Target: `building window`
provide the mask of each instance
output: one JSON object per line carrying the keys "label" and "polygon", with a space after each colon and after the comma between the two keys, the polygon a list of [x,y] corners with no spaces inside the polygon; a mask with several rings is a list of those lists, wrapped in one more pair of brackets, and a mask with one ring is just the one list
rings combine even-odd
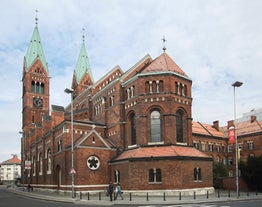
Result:
{"label": "building window", "polygon": [[199,149],[199,142],[195,142],[193,143],[194,147],[194,148]]}
{"label": "building window", "polygon": [[39,153],[39,175],[42,175],[43,171],[43,160],[42,153]]}
{"label": "building window", "polygon": [[110,99],[110,106],[113,106],[114,104],[114,96],[111,96]]}
{"label": "building window", "polygon": [[219,154],[220,151],[220,145],[216,145],[216,149]]}
{"label": "building window", "polygon": [[34,155],[32,160],[33,166],[33,176],[37,175],[36,174],[36,159]]}
{"label": "building window", "polygon": [[44,83],[41,83],[33,81],[31,83],[31,92],[35,93],[44,94]]}
{"label": "building window", "polygon": [[48,149],[47,156],[47,163],[48,161],[47,166],[47,173],[50,174],[51,172],[51,149]]}
{"label": "building window", "polygon": [[228,157],[228,165],[231,166],[233,165],[233,161],[232,157]]}
{"label": "building window", "polygon": [[115,169],[114,176],[114,181],[115,183],[119,183],[120,181],[120,171],[116,170]]}
{"label": "building window", "polygon": [[158,183],[162,181],[161,173],[161,169],[157,168],[158,169],[154,168],[152,169],[150,169],[149,172],[149,182],[152,183]]}
{"label": "building window", "polygon": [[97,170],[100,166],[100,161],[98,157],[96,156],[90,156],[87,160],[87,165],[89,169],[93,170]]}
{"label": "building window", "polygon": [[206,151],[206,143],[201,143],[201,149],[202,151]]}
{"label": "building window", "polygon": [[232,145],[228,145],[228,152],[231,153],[232,151],[233,145],[231,144]]}
{"label": "building window", "polygon": [[151,140],[153,142],[160,142],[161,140],[161,124],[160,115],[159,111],[154,110],[154,111],[151,112]]}
{"label": "building window", "polygon": [[136,123],[135,114],[131,114],[130,118],[131,128],[131,145],[135,145],[136,143]]}
{"label": "building window", "polygon": [[202,168],[194,168],[194,181],[201,181],[202,180],[201,169]]}
{"label": "building window", "polygon": [[184,135],[183,131],[184,133],[183,118],[184,112],[182,110],[178,110],[176,113],[176,136],[177,142],[181,142],[180,143],[184,142]]}
{"label": "building window", "polygon": [[209,151],[212,152],[213,152],[213,144],[209,144]]}
{"label": "building window", "polygon": [[253,150],[254,148],[253,141],[249,141],[248,143],[247,141],[248,146],[248,150]]}
{"label": "building window", "polygon": [[58,143],[58,152],[61,152],[62,150],[62,144],[63,146],[62,141],[63,140],[59,140]]}

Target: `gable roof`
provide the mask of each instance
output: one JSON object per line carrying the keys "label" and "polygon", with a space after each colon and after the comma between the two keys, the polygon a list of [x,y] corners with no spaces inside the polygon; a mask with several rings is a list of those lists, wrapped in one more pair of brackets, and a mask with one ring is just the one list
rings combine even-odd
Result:
{"label": "gable roof", "polygon": [[204,135],[211,136],[220,137],[224,138],[225,136],[225,135],[224,131],[220,130],[217,130],[217,129],[213,127],[213,125],[201,123],[199,122],[192,122],[192,133]]}
{"label": "gable roof", "polygon": [[145,67],[141,73],[156,72],[161,72],[170,71],[178,74],[188,78],[187,74],[171,59],[168,54],[164,52],[158,57],[152,61],[149,65]]}
{"label": "gable roof", "polygon": [[166,157],[166,158],[170,157],[185,158],[185,157],[192,158],[210,158],[208,155],[192,147],[181,146],[177,146],[171,145],[173,146],[163,146],[141,147],[133,149],[127,150],[125,151],[112,161],[128,160],[131,159],[152,158],[152,157],[157,158],[162,158]]}

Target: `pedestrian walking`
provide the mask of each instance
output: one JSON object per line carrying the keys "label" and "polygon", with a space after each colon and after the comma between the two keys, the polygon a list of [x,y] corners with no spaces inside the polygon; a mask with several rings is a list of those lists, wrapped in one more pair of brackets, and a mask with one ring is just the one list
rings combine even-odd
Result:
{"label": "pedestrian walking", "polygon": [[120,188],[120,183],[118,183],[116,187],[115,193],[116,192],[115,199],[116,201],[118,194],[120,196],[122,200],[124,199],[122,195],[121,186]]}
{"label": "pedestrian walking", "polygon": [[114,187],[112,183],[113,182],[110,182],[108,188],[108,192],[110,199],[110,201],[113,201],[113,196],[112,198],[113,195]]}

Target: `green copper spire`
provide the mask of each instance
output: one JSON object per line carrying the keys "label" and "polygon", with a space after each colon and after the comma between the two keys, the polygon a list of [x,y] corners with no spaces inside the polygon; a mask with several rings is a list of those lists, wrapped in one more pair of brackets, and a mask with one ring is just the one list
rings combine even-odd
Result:
{"label": "green copper spire", "polygon": [[93,82],[94,82],[90,66],[89,61],[86,50],[84,42],[84,38],[85,36],[83,34],[83,40],[79,56],[77,62],[75,72],[77,82],[78,84],[87,72],[89,74],[92,81]]}
{"label": "green copper spire", "polygon": [[40,58],[41,61],[44,67],[48,74],[48,65],[46,61],[40,37],[37,25],[38,18],[36,16],[36,25],[33,32],[27,52],[25,57],[26,63],[26,65],[27,69],[31,67],[33,63],[38,59],[36,58]]}

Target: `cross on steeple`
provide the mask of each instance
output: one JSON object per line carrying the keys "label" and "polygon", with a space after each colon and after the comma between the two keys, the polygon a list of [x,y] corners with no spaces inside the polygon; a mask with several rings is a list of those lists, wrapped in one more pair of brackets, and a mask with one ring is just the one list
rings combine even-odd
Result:
{"label": "cross on steeple", "polygon": [[165,45],[165,42],[168,41],[164,38],[166,37],[164,35],[162,39],[163,43],[163,49],[164,53],[166,49]]}
{"label": "cross on steeple", "polygon": [[36,14],[35,21],[36,19],[36,26],[38,23],[38,15],[37,17],[38,10],[37,9],[35,10]]}

